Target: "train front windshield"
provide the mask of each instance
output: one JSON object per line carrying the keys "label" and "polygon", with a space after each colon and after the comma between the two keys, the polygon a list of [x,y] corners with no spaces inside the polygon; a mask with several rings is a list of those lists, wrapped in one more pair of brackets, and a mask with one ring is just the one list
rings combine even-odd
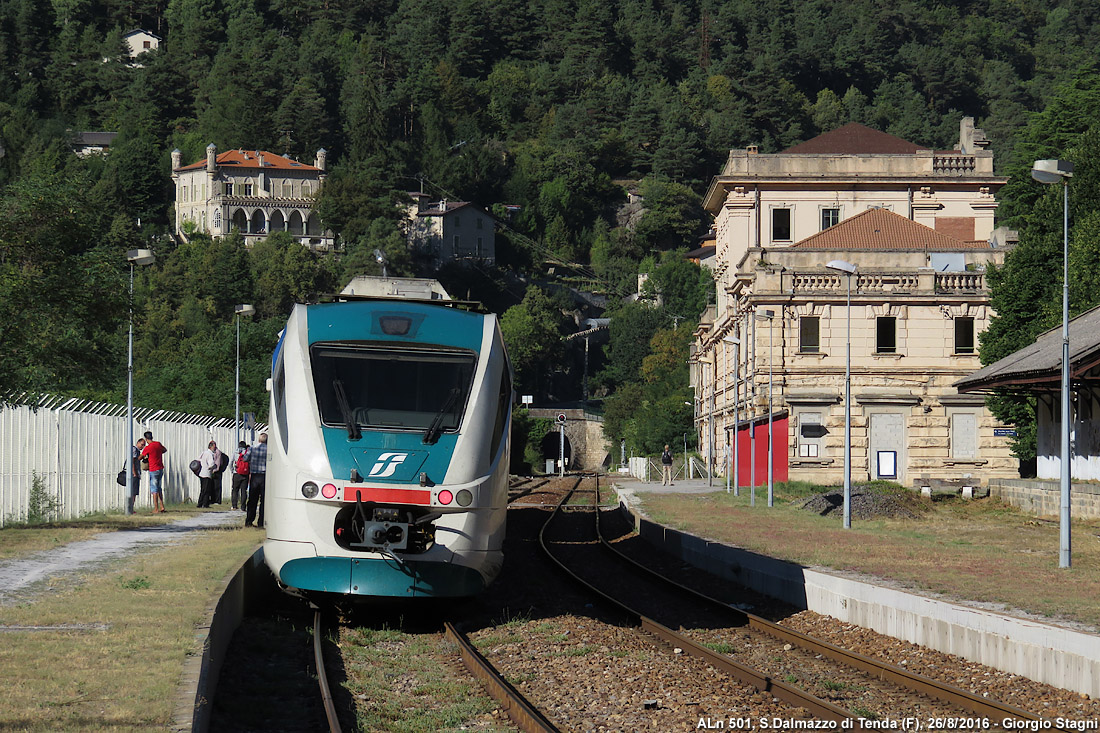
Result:
{"label": "train front windshield", "polygon": [[327,426],[347,428],[350,438],[357,439],[360,428],[423,432],[425,441],[432,444],[444,432],[458,430],[470,391],[477,359],[472,352],[440,351],[425,349],[396,349],[384,347],[319,344],[310,349],[314,383],[322,423]]}

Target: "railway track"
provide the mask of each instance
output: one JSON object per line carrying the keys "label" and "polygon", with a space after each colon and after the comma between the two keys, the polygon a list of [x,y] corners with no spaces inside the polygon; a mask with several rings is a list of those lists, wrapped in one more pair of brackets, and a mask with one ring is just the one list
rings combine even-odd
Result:
{"label": "railway track", "polygon": [[[598,582],[591,581],[595,564],[591,555],[592,541],[586,545],[574,535],[580,527],[572,526],[568,545],[551,548],[546,534],[554,522],[578,525],[577,514],[570,512],[568,520],[561,517],[580,481],[565,495],[539,535],[544,551],[569,574],[624,614],[636,620],[642,630],[773,696],[822,720],[839,721],[888,713],[891,718],[908,718],[924,721],[957,721],[966,726],[971,719],[977,725],[999,727],[1002,721],[1039,721],[1038,716],[1004,704],[809,637],[730,606],[666,578],[617,551],[600,532],[600,512],[591,509],[599,503],[598,481],[589,511],[594,517],[593,530],[606,558],[599,562],[614,562],[614,569],[600,568]],[[731,647],[759,646],[753,657],[784,658],[786,669],[797,668],[799,682],[808,677],[833,682],[821,697],[779,678],[777,673],[760,670],[737,659],[741,654],[715,652],[711,647],[727,650]],[[860,691],[859,699],[847,699],[839,693],[837,680],[845,678],[858,673],[862,680],[857,686],[846,682],[843,686]],[[670,617],[667,608],[685,609],[684,598],[690,598],[691,614]],[[867,697],[880,700],[880,713],[868,707]],[[689,627],[694,631],[673,631],[670,625]],[[712,630],[724,627],[733,630],[715,635]],[[607,587],[609,576],[617,579],[612,590]],[[662,616],[663,623],[650,616]]]}

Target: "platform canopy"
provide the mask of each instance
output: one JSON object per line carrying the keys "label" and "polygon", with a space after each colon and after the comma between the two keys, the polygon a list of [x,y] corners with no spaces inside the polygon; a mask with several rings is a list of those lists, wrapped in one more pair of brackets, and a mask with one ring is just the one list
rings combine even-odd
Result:
{"label": "platform canopy", "polygon": [[[1006,389],[1024,392],[1059,392],[1061,384],[1062,342],[1062,328],[1060,324],[1040,335],[1035,342],[985,367],[955,383],[959,392],[987,392],[996,389]],[[1070,382],[1094,387],[1100,384],[1100,305],[1075,317],[1069,322],[1070,364]]]}

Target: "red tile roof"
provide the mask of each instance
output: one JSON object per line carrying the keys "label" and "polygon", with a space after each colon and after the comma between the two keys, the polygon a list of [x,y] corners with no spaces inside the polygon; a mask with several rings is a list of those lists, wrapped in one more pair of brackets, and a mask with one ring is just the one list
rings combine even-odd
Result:
{"label": "red tile roof", "polygon": [[931,148],[914,144],[896,136],[873,129],[858,123],[852,122],[782,151],[783,154],[855,155],[862,154],[912,154],[919,150],[926,150]]}
{"label": "red tile roof", "polygon": [[990,248],[988,242],[961,241],[885,209],[869,209],[790,246],[793,249],[818,250],[917,250],[962,251]]}
{"label": "red tile roof", "polygon": [[[286,170],[296,170],[318,172],[319,168],[266,151],[236,149],[216,154],[216,163],[218,167],[260,170],[259,157],[263,158],[263,169]],[[203,169],[207,163],[204,159],[195,163],[179,168],[180,171],[196,170]]]}

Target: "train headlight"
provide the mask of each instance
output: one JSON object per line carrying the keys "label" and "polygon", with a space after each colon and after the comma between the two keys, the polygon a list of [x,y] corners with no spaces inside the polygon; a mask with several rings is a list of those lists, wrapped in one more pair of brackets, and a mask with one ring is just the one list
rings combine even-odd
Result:
{"label": "train headlight", "polygon": [[321,490],[322,496],[327,499],[332,499],[336,497],[338,490],[335,485],[330,483],[326,483]]}
{"label": "train headlight", "polygon": [[439,492],[437,498],[440,504],[447,505],[451,504],[454,498],[452,492],[448,490],[444,489]]}
{"label": "train headlight", "polygon": [[317,484],[311,481],[307,481],[302,485],[301,490],[303,496],[307,498],[311,499],[317,496],[319,490]]}
{"label": "train headlight", "polygon": [[467,507],[473,502],[473,496],[472,492],[466,489],[463,489],[457,492],[456,498],[457,504],[462,507]]}

